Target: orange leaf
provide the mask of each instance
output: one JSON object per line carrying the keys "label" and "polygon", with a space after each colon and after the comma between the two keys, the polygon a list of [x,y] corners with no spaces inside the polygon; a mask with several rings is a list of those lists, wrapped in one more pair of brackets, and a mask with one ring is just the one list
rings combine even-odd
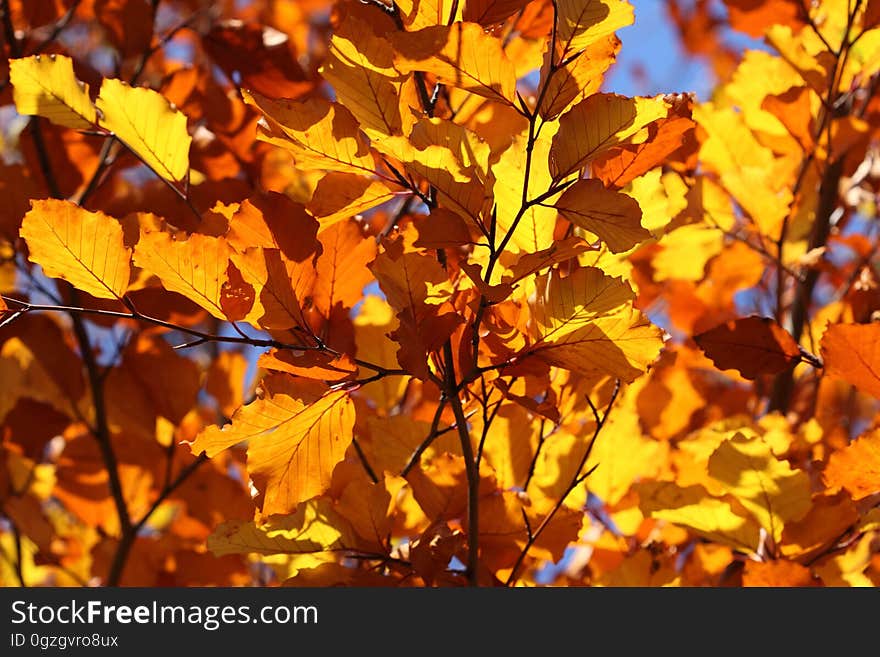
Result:
{"label": "orange leaf", "polygon": [[755,38],[763,37],[766,29],[773,25],[780,24],[796,29],[803,27],[804,23],[801,17],[804,6],[801,0],[724,0],[729,12],[729,19],[732,27]]}
{"label": "orange leaf", "polygon": [[343,458],[353,436],[354,406],[347,392],[343,390],[329,390],[319,384],[302,380],[286,374],[279,374],[264,379],[260,398],[237,411],[226,427],[211,426],[200,434],[190,446],[194,454],[205,451],[209,458],[242,441],[248,441],[248,470],[255,485],[263,496],[262,509],[263,514],[289,513],[301,502],[324,492],[330,486],[333,469]]}
{"label": "orange leaf", "polygon": [[813,141],[814,123],[811,106],[810,97],[811,91],[806,87],[793,87],[782,94],[766,96],[762,102],[761,107],[775,115],[807,153],[813,148]]}
{"label": "orange leaf", "polygon": [[247,359],[240,353],[233,351],[222,351],[212,362],[207,374],[206,383],[206,391],[216,399],[221,410],[225,416],[231,417],[242,404],[244,399],[244,388],[248,365]]}
{"label": "orange leaf", "polygon": [[177,292],[198,304],[219,319],[228,319],[221,302],[223,286],[227,282],[230,248],[225,239],[193,234],[188,239],[176,240],[168,232],[143,232],[134,250],[134,261],[136,265],[157,276],[166,290]]}
{"label": "orange leaf", "polygon": [[821,350],[827,374],[844,380],[863,392],[880,398],[880,324],[836,324],[828,327],[822,337]]}
{"label": "orange leaf", "polygon": [[809,568],[795,562],[783,560],[760,562],[748,560],[743,575],[743,586],[748,587],[801,587],[818,586],[817,582]]}
{"label": "orange leaf", "polygon": [[303,205],[292,201],[284,195],[274,192],[269,192],[245,200],[229,221],[229,229],[226,237],[230,245],[237,251],[242,252],[251,247],[275,248],[280,250],[287,259],[298,262],[303,261],[320,252],[320,245],[316,240],[319,225],[315,219],[307,213]]}
{"label": "orange leaf", "polygon": [[259,367],[279,372],[285,372],[299,376],[336,383],[353,377],[358,372],[358,367],[347,354],[336,356],[328,353],[313,351],[296,352],[273,350],[260,356],[257,363]]}
{"label": "orange leaf", "polygon": [[323,251],[316,263],[316,278],[312,296],[313,304],[324,317],[329,318],[334,308],[351,309],[361,297],[364,286],[374,278],[366,265],[375,258],[377,248],[374,238],[365,236],[359,223],[353,220],[337,223],[321,232],[319,238]]}
{"label": "orange leaf", "polygon": [[823,474],[823,479],[829,487],[841,487],[845,489],[852,495],[854,500],[860,500],[880,492],[880,431],[874,431],[860,437],[845,448],[835,451],[831,456]]}
{"label": "orange leaf", "polygon": [[745,378],[753,380],[762,374],[775,374],[784,371],[802,359],[800,348],[791,335],[771,319],[753,316],[727,322],[703,333],[694,336],[695,341],[720,370],[734,369],[740,372]]}
{"label": "orange leaf", "polygon": [[46,275],[65,279],[75,287],[99,298],[120,299],[129,285],[131,251],[124,245],[122,224],[117,220],[101,212],[89,212],[68,201],[54,200],[34,200],[30,211],[25,216],[19,233],[28,245],[30,260],[42,266]]}

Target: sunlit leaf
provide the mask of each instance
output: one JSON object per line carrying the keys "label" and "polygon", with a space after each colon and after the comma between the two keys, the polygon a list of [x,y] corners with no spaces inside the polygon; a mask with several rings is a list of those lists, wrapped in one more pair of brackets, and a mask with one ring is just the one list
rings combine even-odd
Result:
{"label": "sunlit leaf", "polygon": [[104,79],[96,104],[100,113],[99,124],[123,142],[149,167],[164,179],[173,182],[183,181],[189,169],[189,149],[192,139],[187,131],[187,117],[173,106],[160,94],[150,89],[131,87],[118,79]]}
{"label": "sunlit leaf", "polygon": [[73,61],[68,57],[62,55],[36,56],[9,60],[9,80],[13,87],[13,96],[18,113],[25,115],[40,115],[56,124],[75,129],[90,129],[96,121],[96,110],[90,99],[88,86],[79,81],[76,77],[73,68]]}
{"label": "sunlit leaf", "polygon": [[22,238],[27,242],[30,260],[41,265],[48,276],[63,278],[79,289],[99,298],[113,299],[123,297],[129,284],[131,252],[124,244],[122,225],[119,221],[100,212],[89,212],[70,202],[54,200],[34,200],[30,211],[25,215],[20,232]]}

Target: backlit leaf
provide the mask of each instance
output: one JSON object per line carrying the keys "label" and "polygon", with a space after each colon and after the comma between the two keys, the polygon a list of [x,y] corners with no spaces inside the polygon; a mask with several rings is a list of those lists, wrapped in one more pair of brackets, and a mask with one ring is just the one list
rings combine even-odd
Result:
{"label": "backlit leaf", "polygon": [[651,324],[632,304],[634,296],[630,286],[620,279],[608,276],[598,269],[589,267],[577,269],[564,279],[557,271],[537,278],[537,299],[532,310],[538,330],[538,339],[528,352],[554,365],[587,375],[607,374],[630,382],[643,371],[656,359],[663,344],[662,332]]}
{"label": "backlit leaf", "polygon": [[251,521],[232,520],[221,524],[208,539],[207,547],[216,556],[241,553],[272,554],[304,554],[343,549],[354,546],[355,540],[344,518],[334,511],[332,503],[325,499],[314,499],[301,504],[293,514],[272,516],[262,525]]}
{"label": "backlit leaf", "polygon": [[98,124],[111,132],[135,153],[149,167],[164,179],[173,182],[183,181],[189,169],[189,149],[192,139],[187,131],[187,117],[173,106],[160,94],[150,89],[131,87],[118,79],[104,79],[96,104],[101,113]]}
{"label": "backlit leaf", "polygon": [[184,240],[176,240],[168,233],[159,231],[143,232],[134,250],[134,263],[148,272],[158,277],[165,289],[179,293],[201,306],[220,319],[226,319],[227,315],[222,306],[223,287],[227,280],[227,272],[231,250],[225,239],[195,234]]}
{"label": "backlit leaf", "polygon": [[859,500],[880,492],[880,432],[873,431],[863,435],[842,449],[833,452],[823,473],[823,479],[829,487],[842,487],[850,493],[854,500]]}
{"label": "backlit leaf", "polygon": [[209,457],[243,441],[248,441],[248,471],[263,496],[262,509],[264,514],[289,513],[302,501],[322,493],[329,487],[333,468],[342,459],[351,440],[354,421],[354,407],[346,391],[323,390],[317,385],[305,384],[286,374],[279,374],[262,381],[263,393],[257,400],[239,409],[232,418],[232,422],[224,427],[211,426],[201,433],[190,447],[194,454],[204,451]]}
{"label": "backlit leaf", "polygon": [[632,24],[634,20],[633,6],[626,0],[558,0],[558,48],[563,56],[585,49],[601,38],[610,34],[621,28]]}
{"label": "backlit leaf", "polygon": [[550,169],[555,180],[562,179],[583,168],[593,159],[613,146],[634,138],[645,126],[667,114],[666,106],[661,99],[641,98],[628,98],[613,94],[597,93],[577,104],[560,118],[559,128],[550,151]]}
{"label": "backlit leaf", "polygon": [[48,276],[63,278],[79,289],[99,298],[115,299],[123,296],[129,286],[131,251],[124,245],[122,224],[114,218],[99,212],[89,212],[70,202],[55,200],[32,201],[32,209],[25,215],[20,232],[22,238],[27,242],[30,260],[41,265]]}
{"label": "backlit leaf", "polygon": [[580,180],[568,188],[556,202],[555,206],[563,216],[577,226],[594,234],[607,244],[613,254],[629,250],[652,235],[641,224],[642,212],[637,201],[625,194],[607,189],[601,182],[595,179]]}
{"label": "backlit leaf", "polygon": [[46,118],[55,124],[75,129],[90,129],[96,121],[96,110],[89,97],[88,88],[76,78],[73,68],[73,61],[68,57],[62,55],[36,56],[9,60],[9,78],[12,85],[16,110],[23,115],[38,115]]}
{"label": "backlit leaf", "polygon": [[836,324],[828,327],[823,336],[821,343],[821,350],[827,374],[846,381],[865,393],[880,398],[880,324]]}
{"label": "backlit leaf", "polygon": [[758,437],[749,438],[741,433],[736,433],[717,448],[708,461],[708,473],[749,510],[775,541],[780,540],[786,522],[800,520],[810,508],[810,478],[805,472],[792,469],[790,465],[774,456],[767,444]]}
{"label": "backlit leaf", "polygon": [[413,32],[403,32],[395,34],[392,41],[396,53],[395,67],[402,72],[423,71],[436,75],[439,81],[484,97],[488,99],[513,103],[516,77],[514,67],[505,54],[500,40],[484,32],[483,27],[477,24],[460,22],[447,26],[430,27]]}

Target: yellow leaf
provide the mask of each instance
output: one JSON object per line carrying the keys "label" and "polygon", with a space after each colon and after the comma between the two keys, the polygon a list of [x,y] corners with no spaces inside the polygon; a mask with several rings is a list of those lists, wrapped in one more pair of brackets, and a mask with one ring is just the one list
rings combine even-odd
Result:
{"label": "yellow leaf", "polygon": [[[525,210],[514,228],[514,220],[522,213],[523,189],[526,174],[524,153],[529,139],[528,131],[524,131],[514,137],[511,144],[492,167],[493,192],[499,240],[512,229],[516,229],[509,243],[514,249],[527,253],[533,253],[550,247],[553,243],[553,233],[558,213],[554,208],[539,204],[534,205]],[[551,131],[556,126],[548,124],[543,137],[534,140],[532,159],[528,174],[527,201],[547,191],[552,184],[552,178],[548,165]]]}
{"label": "yellow leaf", "polygon": [[707,135],[701,146],[700,157],[707,168],[720,174],[722,184],[750,216],[762,233],[776,237],[786,216],[792,199],[786,160],[778,160],[770,149],[761,144],[746,124],[743,116],[732,108],[717,109],[710,102],[694,108],[693,117]]}
{"label": "yellow leaf", "polygon": [[597,438],[584,471],[595,469],[585,481],[588,490],[608,505],[613,506],[621,500],[635,483],[642,479],[654,478],[658,475],[668,453],[668,444],[644,436],[640,426],[640,419],[635,404],[636,395],[627,392],[614,408],[607,422]]}
{"label": "yellow leaf", "polygon": [[207,547],[216,556],[252,553],[268,555],[285,554],[304,554],[343,549],[354,546],[354,538],[346,520],[333,510],[332,502],[325,499],[312,499],[298,506],[295,512],[289,515],[278,515],[270,517],[265,523],[259,525],[252,521],[233,520],[222,523],[207,540]]}
{"label": "yellow leaf", "polygon": [[40,115],[58,125],[74,129],[90,129],[96,121],[96,111],[89,97],[88,86],[79,81],[75,76],[72,59],[62,55],[52,55],[44,56],[36,55],[30,57],[10,60],[9,80],[13,87],[13,96],[17,112],[23,115]]}
{"label": "yellow leaf", "polygon": [[[411,31],[433,26],[445,25],[449,22],[461,21],[464,4],[454,0],[396,0],[394,4],[398,7],[403,22]],[[455,14],[451,15],[454,8]]]}
{"label": "yellow leaf", "polygon": [[634,10],[627,0],[559,0],[557,4],[558,10],[557,37],[558,42],[557,49],[561,52],[563,57],[587,48],[599,39],[610,34],[623,27],[630,25],[634,22]]}
{"label": "yellow leaf", "polygon": [[516,79],[515,69],[505,53],[501,40],[486,33],[481,25],[475,23],[459,22],[450,26],[440,25],[412,32],[397,32],[391,39],[396,52],[395,67],[402,72],[422,71],[434,74],[439,81],[492,100],[513,103]]}
{"label": "yellow leaf", "polygon": [[641,242],[650,238],[652,234],[641,226],[642,211],[637,201],[623,193],[606,189],[599,179],[588,179],[578,181],[567,189],[557,201],[555,206],[563,216],[577,226],[594,234],[607,244],[613,254],[628,251]]}
{"label": "yellow leaf", "polygon": [[348,110],[341,105],[319,98],[312,98],[305,101],[273,100],[252,92],[243,91],[244,100],[264,114],[265,123],[258,128],[258,138],[293,152],[297,166],[302,169],[315,169],[363,174],[374,174],[375,165],[366,142],[361,136],[357,121]]}
{"label": "yellow leaf", "polygon": [[[360,311],[354,321],[354,338],[358,357],[375,364],[391,369],[399,367],[396,355],[399,346],[387,336],[397,330],[399,324],[390,305],[383,299],[374,295],[367,295],[360,307]],[[397,403],[407,384],[407,376],[386,376],[363,387],[362,393],[381,409],[389,409]],[[373,373],[363,369],[360,377],[369,376]]]}
{"label": "yellow leaf", "polygon": [[657,357],[663,344],[662,332],[648,321],[633,305],[634,294],[629,285],[619,278],[611,278],[595,267],[577,268],[563,279],[557,270],[538,278],[536,283],[537,293],[533,306],[533,315],[538,332],[538,340],[528,351],[553,365],[586,375],[605,374],[630,382],[645,371]]}
{"label": "yellow leaf", "polygon": [[227,272],[231,250],[226,240],[196,233],[183,240],[174,240],[170,234],[159,231],[143,232],[134,250],[134,263],[148,272],[158,277],[165,289],[179,293],[206,309],[214,316],[220,319],[228,319],[220,303],[224,285],[227,281]]}
{"label": "yellow leaf", "polygon": [[769,447],[759,436],[749,437],[737,431],[732,437],[721,443],[708,460],[708,474],[717,481],[749,511],[776,542],[780,540],[786,522],[800,520],[811,508],[811,496],[809,476],[805,472],[792,469],[787,462],[778,460]]}
{"label": "yellow leaf", "polygon": [[58,200],[33,200],[31,209],[24,217],[20,231],[21,237],[27,242],[30,260],[42,266],[46,275],[66,280],[79,289],[99,298],[118,299],[124,295],[129,284],[131,251],[124,246],[122,225],[118,220],[100,212],[89,212],[70,202]]}
{"label": "yellow leaf", "polygon": [[451,149],[446,146],[433,144],[418,149],[408,138],[392,137],[375,144],[377,150],[392,156],[404,164],[407,172],[426,180],[437,189],[440,200],[450,209],[455,211],[463,217],[477,222],[484,202],[484,186],[478,178],[473,167],[464,167]]}
{"label": "yellow leaf", "polygon": [[688,528],[703,537],[742,550],[753,553],[757,551],[760,538],[760,528],[753,518],[741,515],[735,511],[727,501],[711,497],[703,487],[698,485],[683,488],[672,482],[645,482],[637,485],[641,509],[648,516]]}
{"label": "yellow leaf", "polygon": [[878,532],[869,532],[841,554],[836,555],[824,561],[815,568],[816,573],[820,576],[826,586],[839,587],[845,586],[858,587],[875,587],[874,583],[864,572],[870,563],[876,551],[875,545],[878,538]]}
{"label": "yellow leaf", "polygon": [[193,453],[205,452],[209,458],[242,441],[248,441],[248,471],[256,487],[263,495],[262,513],[290,513],[300,502],[325,492],[330,485],[333,468],[342,460],[351,441],[354,422],[354,405],[345,390],[326,390],[320,385],[283,374],[269,376],[262,382],[263,392],[257,400],[239,409],[234,415],[231,423],[223,427],[211,426],[197,436],[191,447]]}
{"label": "yellow leaf", "polygon": [[[540,438],[541,423],[537,421],[519,404],[503,404],[489,426],[484,443],[483,456],[493,469],[501,489],[509,489],[523,486],[528,476],[532,460]],[[473,418],[472,436],[480,437],[485,429],[480,414]]]}
{"label": "yellow leaf", "polygon": [[609,148],[623,142],[640,143],[643,138],[638,133],[651,122],[666,116],[668,112],[665,102],[660,98],[628,98],[615,94],[597,93],[576,105],[559,119],[559,130],[555,135],[550,153],[550,168],[555,180],[563,179],[585,167],[595,157]]}
{"label": "yellow leaf", "polygon": [[322,76],[334,87],[338,101],[351,111],[367,134],[374,130],[379,135],[404,135],[404,122],[412,122],[412,114],[399,101],[404,80],[394,66],[394,52],[388,39],[377,36],[370,25],[350,15],[344,22],[335,29],[330,44],[330,51],[321,69]]}
{"label": "yellow leaf", "polygon": [[184,179],[189,168],[189,149],[192,139],[187,131],[187,117],[158,92],[144,88],[134,88],[117,79],[104,79],[97,101],[97,107],[101,113],[99,124],[111,132],[127,146],[149,167],[161,177],[172,182],[178,182]]}
{"label": "yellow leaf", "polygon": [[621,43],[614,35],[599,39],[588,47],[586,51],[564,66],[554,69],[552,76],[548,78],[550,74],[550,52],[546,53],[541,75],[541,86],[537,87],[542,89],[546,79],[546,89],[541,100],[540,113],[545,120],[552,120],[568,109],[573,103],[578,102],[599,91],[606,71],[614,62]]}

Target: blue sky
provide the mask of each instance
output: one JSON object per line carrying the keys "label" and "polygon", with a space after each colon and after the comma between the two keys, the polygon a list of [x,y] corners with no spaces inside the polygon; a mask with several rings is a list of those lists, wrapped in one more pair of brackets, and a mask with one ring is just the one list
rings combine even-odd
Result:
{"label": "blue sky", "polygon": [[[705,62],[686,53],[680,46],[675,27],[670,21],[665,8],[666,3],[660,0],[630,0],[635,10],[635,24],[620,30],[618,34],[623,44],[619,54],[617,64],[611,71],[606,79],[605,90],[630,96],[677,92],[695,92],[700,100],[707,100],[712,83],[711,74]],[[640,69],[645,75],[638,75]]]}

